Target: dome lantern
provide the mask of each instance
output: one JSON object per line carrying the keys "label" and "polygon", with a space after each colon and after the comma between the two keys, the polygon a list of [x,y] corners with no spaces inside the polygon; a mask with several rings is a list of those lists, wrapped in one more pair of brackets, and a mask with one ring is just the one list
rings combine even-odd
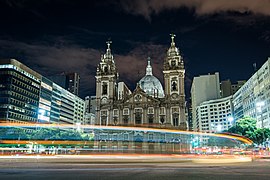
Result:
{"label": "dome lantern", "polygon": [[148,63],[146,69],[146,74],[138,83],[143,91],[150,96],[158,98],[163,98],[164,96],[164,91],[162,86],[159,80],[154,76],[152,72],[152,68],[150,62],[150,57],[148,57]]}

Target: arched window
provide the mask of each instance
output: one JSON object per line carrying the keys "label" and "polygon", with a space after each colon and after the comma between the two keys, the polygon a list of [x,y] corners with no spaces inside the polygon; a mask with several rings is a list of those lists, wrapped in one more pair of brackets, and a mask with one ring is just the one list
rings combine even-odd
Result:
{"label": "arched window", "polygon": [[148,122],[149,124],[153,124],[154,122],[154,118],[153,114],[149,114],[148,117]]}
{"label": "arched window", "polygon": [[173,120],[173,126],[179,126],[179,114],[178,113],[174,113],[172,116]]}
{"label": "arched window", "polygon": [[171,66],[174,67],[176,66],[176,64],[175,60],[172,60],[171,62]]}
{"label": "arched window", "polygon": [[174,80],[172,83],[172,91],[177,91],[177,84]]}
{"label": "arched window", "polygon": [[107,83],[103,83],[102,88],[102,95],[107,95]]}
{"label": "arched window", "polygon": [[104,66],[104,73],[107,73],[108,71],[108,67],[106,66]]}

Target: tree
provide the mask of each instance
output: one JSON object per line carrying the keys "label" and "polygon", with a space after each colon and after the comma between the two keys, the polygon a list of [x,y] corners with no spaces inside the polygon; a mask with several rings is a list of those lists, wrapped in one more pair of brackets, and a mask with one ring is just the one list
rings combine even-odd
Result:
{"label": "tree", "polygon": [[270,129],[266,128],[256,128],[256,120],[253,118],[249,117],[245,117],[236,121],[235,125],[228,129],[228,132],[238,134],[246,137],[250,139],[255,143],[257,144],[261,144],[268,138],[270,138]]}

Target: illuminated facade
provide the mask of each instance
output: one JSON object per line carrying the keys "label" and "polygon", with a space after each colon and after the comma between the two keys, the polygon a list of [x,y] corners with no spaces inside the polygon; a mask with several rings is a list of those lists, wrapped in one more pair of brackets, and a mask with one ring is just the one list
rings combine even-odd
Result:
{"label": "illuminated facade", "polygon": [[191,100],[192,112],[193,130],[195,131],[199,131],[200,129],[200,122],[196,120],[198,120],[198,119],[196,111],[197,108],[202,102],[210,100],[219,99],[220,97],[220,87],[219,74],[217,71],[215,74],[201,75],[198,77],[194,77],[193,80],[191,88]]}
{"label": "illuminated facade", "polygon": [[229,97],[213,100],[206,101],[197,106],[196,111],[196,122],[198,122],[198,126],[197,129],[201,132],[214,133],[223,132],[221,131],[228,130],[232,125],[233,121],[233,117],[232,112],[233,114],[232,96],[229,96]]}
{"label": "illuminated facade", "polygon": [[18,122],[22,123],[26,122],[39,123],[68,123],[72,124],[77,123],[83,123],[84,117],[84,112],[85,104],[83,100],[36,72],[27,67],[15,59],[9,59],[5,60],[0,60],[0,110],[0,119],[12,122]]}
{"label": "illuminated facade", "polygon": [[41,80],[41,75],[33,71],[27,67],[15,60],[4,59],[0,61],[0,119],[2,120],[19,121],[36,122],[38,117],[39,97],[40,88]]}
{"label": "illuminated facade", "polygon": [[159,80],[153,75],[151,64],[149,57],[145,76],[138,82],[135,90],[131,92],[124,82],[118,82],[118,74],[115,62],[110,47],[110,42],[107,43],[108,47],[106,53],[101,57],[101,61],[97,67],[96,82],[96,90],[97,112],[96,124],[101,125],[142,126],[153,127],[161,127],[181,129],[186,130],[187,128],[185,113],[185,99],[184,82],[185,72],[183,59],[178,49],[175,45],[174,39],[175,35],[171,35],[172,40],[171,45],[167,52],[163,67],[164,81],[165,86],[164,90]]}
{"label": "illuminated facade", "polygon": [[266,128],[270,128],[270,57],[262,66],[234,95],[233,94],[234,113],[234,118],[237,120],[243,117],[247,116],[255,118],[257,121],[257,127],[259,128],[263,127]]}

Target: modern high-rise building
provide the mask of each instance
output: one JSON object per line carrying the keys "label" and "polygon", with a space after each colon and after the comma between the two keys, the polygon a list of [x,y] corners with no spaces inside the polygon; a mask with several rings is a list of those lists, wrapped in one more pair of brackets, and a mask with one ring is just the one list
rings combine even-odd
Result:
{"label": "modern high-rise building", "polygon": [[214,74],[202,75],[198,77],[194,77],[192,84],[191,91],[191,104],[192,110],[193,130],[195,131],[199,131],[200,129],[200,122],[196,121],[199,119],[195,116],[197,115],[196,110],[197,106],[198,106],[203,102],[205,101],[219,99],[220,97],[220,86],[219,73],[217,72]]}
{"label": "modern high-rise building", "polygon": [[228,96],[228,97],[212,100],[202,102],[196,109],[196,121],[198,124],[198,131],[203,132],[212,133],[216,133],[224,131],[222,130],[227,130],[232,126],[233,120],[233,111],[232,96]]}
{"label": "modern high-rise building", "polygon": [[270,58],[269,58],[256,73],[252,75],[252,77],[233,95],[234,113],[234,119],[238,120],[239,119],[248,116],[255,118],[257,121],[257,127],[260,128],[264,127],[265,128],[270,128]]}
{"label": "modern high-rise building", "polygon": [[86,96],[85,99],[85,111],[88,113],[96,114],[96,96]]}
{"label": "modern high-rise building", "polygon": [[96,96],[86,96],[85,99],[85,124],[93,125],[95,124],[96,112],[96,107],[97,109],[96,102]]}
{"label": "modern high-rise building", "polygon": [[24,122],[37,122],[40,97],[39,95],[40,91],[41,81],[42,76],[24,65],[15,60],[11,59],[4,59],[0,61],[0,119],[4,120]]}
{"label": "modern high-rise building", "polygon": [[67,90],[77,96],[79,96],[79,92],[80,76],[79,77],[78,73],[62,73],[58,75],[49,76],[50,81],[51,80],[62,87],[63,88]]}
{"label": "modern high-rise building", "polygon": [[96,91],[97,113],[96,124],[103,125],[115,125],[134,126],[163,127],[187,130],[187,127],[185,109],[185,102],[184,79],[185,75],[184,62],[179,50],[175,45],[174,39],[176,35],[171,35],[171,45],[168,50],[164,62],[163,70],[164,80],[164,88],[158,79],[153,74],[150,59],[148,59],[145,76],[138,82],[135,90],[131,92],[124,83],[118,83],[118,74],[115,62],[110,47],[110,42],[107,43],[108,47],[106,53],[102,57],[97,69],[96,80]]}
{"label": "modern high-rise building", "polygon": [[237,81],[237,83],[236,84],[232,84],[230,80],[229,79],[227,80],[221,81],[220,86],[221,93],[221,97],[227,97],[232,95],[239,89],[243,86],[246,81],[242,80],[244,81]]}
{"label": "modern high-rise building", "polygon": [[72,124],[76,123],[80,123],[84,121],[85,102],[81,99],[53,82],[14,59],[8,59],[4,60],[0,60],[0,110],[0,116],[1,120],[12,122],[29,123],[68,123]]}
{"label": "modern high-rise building", "polygon": [[68,73],[67,75],[66,73],[68,84],[67,82],[67,87],[66,89],[70,92],[77,96],[79,96],[79,89],[80,75],[79,77],[78,73]]}

